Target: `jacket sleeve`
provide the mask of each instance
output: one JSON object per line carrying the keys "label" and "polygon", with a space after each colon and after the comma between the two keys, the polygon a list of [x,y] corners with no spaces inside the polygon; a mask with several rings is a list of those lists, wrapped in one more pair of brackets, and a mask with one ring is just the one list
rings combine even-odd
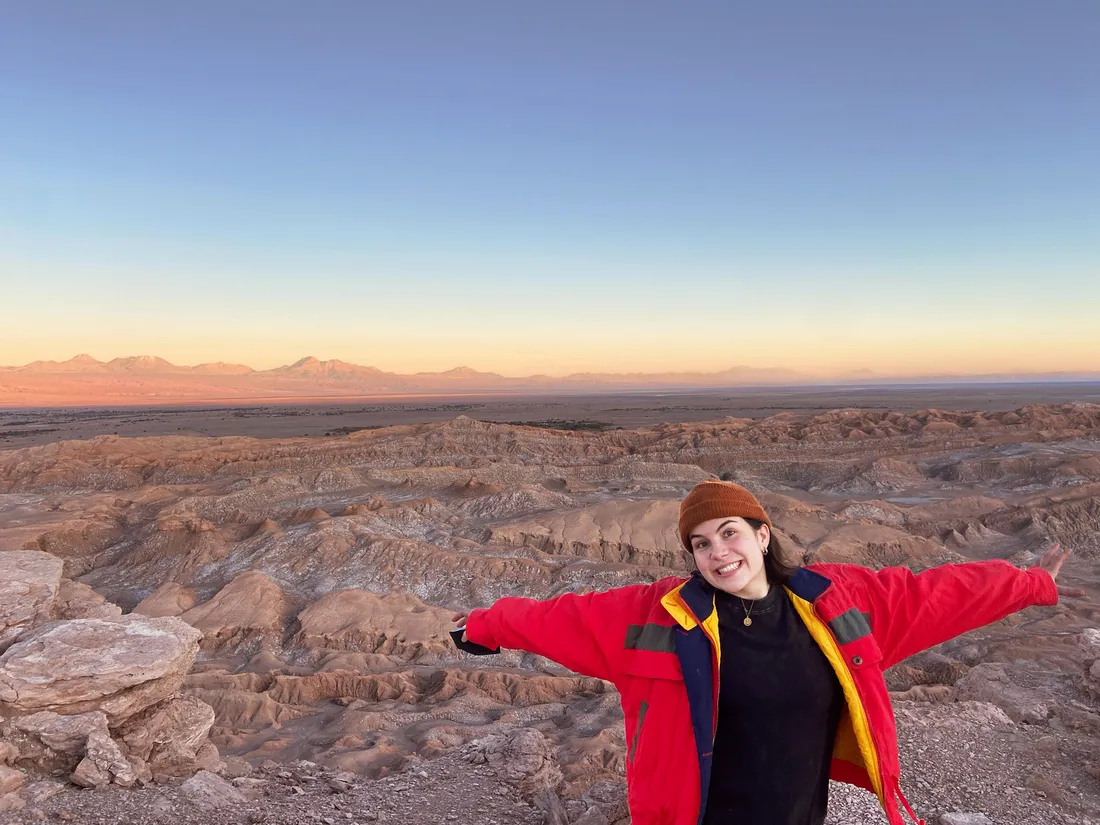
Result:
{"label": "jacket sleeve", "polygon": [[653,585],[636,585],[580,595],[570,593],[546,600],[513,597],[502,598],[488,608],[473,610],[467,619],[466,632],[470,641],[489,649],[502,647],[523,650],[546,657],[580,674],[615,681],[622,658],[627,628],[632,616],[635,622],[652,589]]}
{"label": "jacket sleeve", "polygon": [[1003,560],[944,565],[916,574],[904,567],[890,567],[874,572],[866,569],[865,592],[870,603],[873,634],[883,654],[883,668],[889,667],[914,654],[969,631],[997,621],[1029,606],[1058,604],[1058,591],[1050,573],[1037,567],[1022,570]]}

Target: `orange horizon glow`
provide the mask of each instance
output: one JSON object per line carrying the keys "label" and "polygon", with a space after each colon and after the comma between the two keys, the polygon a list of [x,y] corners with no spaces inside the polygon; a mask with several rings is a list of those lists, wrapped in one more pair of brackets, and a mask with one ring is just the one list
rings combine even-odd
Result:
{"label": "orange horizon glow", "polygon": [[7,346],[0,349],[0,367],[21,367],[36,361],[66,361],[82,353],[104,363],[120,357],[154,356],[183,367],[214,363],[239,364],[261,371],[292,364],[305,357],[339,361],[398,374],[445,371],[460,367],[517,378],[538,375],[557,377],[580,373],[626,374],[715,373],[734,368],[787,371],[813,378],[832,379],[863,372],[879,376],[906,378],[927,375],[971,375],[1027,373],[1100,373],[1100,340],[1090,347],[1071,342],[1059,352],[1052,347],[1036,353],[1023,346],[1011,352],[984,353],[951,351],[949,345],[929,346],[914,354],[902,346],[884,347],[868,355],[814,353],[815,357],[804,357],[777,349],[771,358],[695,357],[685,354],[655,352],[635,354],[627,359],[620,353],[599,351],[519,354],[509,358],[474,347],[459,355],[426,348],[386,353],[384,358],[368,354],[304,347],[280,357],[243,348],[230,352],[180,346],[175,347],[110,349],[103,347],[35,348]]}
{"label": "orange horizon glow", "polygon": [[[339,290],[295,296],[231,281],[221,286],[182,271],[166,271],[145,283],[134,268],[113,269],[73,262],[48,264],[23,258],[5,261],[0,253],[0,274],[5,280],[5,320],[0,332],[0,366],[20,366],[38,360],[65,361],[82,352],[102,361],[139,355],[158,356],[180,366],[219,362],[240,363],[260,371],[290,364],[306,356],[343,361],[395,373],[440,372],[461,366],[511,377],[589,372],[614,373],[716,372],[737,367],[793,371],[812,378],[838,378],[862,369],[884,376],[959,375],[1100,371],[1100,279],[1074,267],[1043,275],[1044,290],[1033,289],[1041,274],[1019,269],[1011,279],[961,275],[953,286],[902,279],[839,288],[840,280],[809,281],[796,273],[787,277],[787,286],[756,294],[742,277],[702,281],[699,293],[678,294],[675,271],[662,269],[631,289],[613,288],[594,276],[591,289],[504,290],[498,283],[436,282],[430,290],[402,289],[396,274],[383,292],[370,281],[350,281]],[[59,281],[69,284],[69,299],[59,303],[43,285]]]}

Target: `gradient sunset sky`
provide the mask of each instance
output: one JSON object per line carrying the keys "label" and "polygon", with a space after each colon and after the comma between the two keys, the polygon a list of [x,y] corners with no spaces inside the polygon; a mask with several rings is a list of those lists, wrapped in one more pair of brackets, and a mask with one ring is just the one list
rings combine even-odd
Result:
{"label": "gradient sunset sky", "polygon": [[1100,369],[1100,4],[1086,0],[927,2],[451,2],[58,2],[6,3],[0,28],[0,362],[153,354],[184,364],[223,360],[267,369],[309,354],[405,372],[467,366],[509,374],[782,367],[825,375],[864,367],[889,374]]}

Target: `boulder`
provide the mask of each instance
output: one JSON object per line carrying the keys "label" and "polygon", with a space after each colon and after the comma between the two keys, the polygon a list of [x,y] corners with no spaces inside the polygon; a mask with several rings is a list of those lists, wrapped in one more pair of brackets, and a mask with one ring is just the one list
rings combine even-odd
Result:
{"label": "boulder", "polygon": [[151,780],[154,772],[163,776],[191,775],[195,770],[216,766],[220,759],[217,750],[207,739],[215,715],[209,706],[194,697],[175,697],[129,717],[112,735],[108,728],[108,717],[100,710],[65,716],[46,711],[15,718],[5,724],[3,730],[19,766],[47,773],[73,773],[75,783],[85,787],[99,787],[111,782],[124,786]]}
{"label": "boulder", "polygon": [[[88,737],[85,756],[74,772],[73,779],[75,783],[84,787],[97,787],[105,782],[95,781],[90,785],[84,785],[82,781],[85,775],[98,779],[105,779],[123,787],[132,787],[138,780],[137,774],[117,743],[107,733],[95,732]],[[85,767],[88,763],[92,763],[90,767]]]}
{"label": "boulder", "polygon": [[116,732],[117,737],[125,744],[131,757],[137,757],[147,762],[150,770],[157,774],[179,776],[194,773],[199,750],[207,744],[209,732],[215,719],[215,713],[212,707],[195,697],[181,697],[171,699],[150,708],[126,721]]}
{"label": "boulder", "polygon": [[61,559],[41,551],[9,551],[0,553],[0,654],[12,645],[20,635],[33,626],[55,617],[55,603],[61,584],[63,563]]}
{"label": "boulder", "polygon": [[70,776],[70,781],[77,786],[84,788],[99,788],[110,784],[110,775],[92,759],[84,758],[78,764],[76,768]]}
{"label": "boulder", "polygon": [[536,793],[531,803],[543,813],[543,825],[569,825],[568,815],[557,793],[548,787]]}
{"label": "boulder", "polygon": [[1100,628],[1088,628],[1083,630],[1079,638],[1079,643],[1085,656],[1086,663],[1092,662],[1100,659]]}
{"label": "boulder", "polygon": [[246,802],[244,795],[225,780],[213,773],[204,770],[198,772],[180,786],[181,791],[198,807],[210,810]]}
{"label": "boulder", "polygon": [[545,789],[556,789],[563,777],[551,750],[549,743],[541,732],[533,728],[519,728],[506,734],[494,734],[475,741],[468,750],[467,757],[476,764],[489,764],[503,781],[513,786],[528,800],[535,800]]}
{"label": "boulder", "polygon": [[28,633],[0,657],[0,700],[9,712],[29,714],[39,711],[52,711],[66,715],[101,710],[112,727],[148,707],[175,695],[195,658],[201,633],[177,618],[148,618],[130,615],[112,619],[80,619],[46,624]]}

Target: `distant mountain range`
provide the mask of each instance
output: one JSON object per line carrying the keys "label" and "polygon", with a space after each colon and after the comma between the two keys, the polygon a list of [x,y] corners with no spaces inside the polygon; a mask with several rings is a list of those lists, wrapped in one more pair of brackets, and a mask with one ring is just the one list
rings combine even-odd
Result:
{"label": "distant mountain range", "polygon": [[239,376],[255,381],[267,379],[292,378],[314,381],[340,382],[340,387],[354,385],[363,389],[382,390],[438,389],[447,386],[463,389],[470,387],[494,389],[506,386],[554,388],[565,385],[601,386],[607,384],[619,386],[662,385],[712,386],[727,383],[752,383],[781,384],[811,380],[811,376],[790,370],[736,367],[718,372],[650,373],[577,373],[561,377],[538,375],[523,377],[510,377],[461,366],[442,372],[424,372],[413,374],[400,374],[338,360],[320,360],[312,356],[303,358],[292,364],[266,370],[256,370],[246,365],[220,362],[181,367],[157,356],[133,356],[102,362],[85,353],[66,361],[36,361],[20,367],[0,367],[0,374],[112,374],[182,376]]}
{"label": "distant mountain range", "polygon": [[36,361],[19,367],[0,367],[0,406],[26,406],[174,403],[227,400],[318,398],[380,395],[497,392],[558,392],[717,388],[753,386],[1100,381],[1100,370],[977,375],[939,374],[893,376],[860,370],[829,378],[783,369],[739,366],[716,372],[610,373],[576,373],[560,377],[541,375],[510,377],[460,366],[443,372],[400,374],[341,361],[307,357],[289,365],[258,371],[246,365],[219,362],[180,367],[156,356],[132,356],[103,362],[83,353],[67,361]]}

